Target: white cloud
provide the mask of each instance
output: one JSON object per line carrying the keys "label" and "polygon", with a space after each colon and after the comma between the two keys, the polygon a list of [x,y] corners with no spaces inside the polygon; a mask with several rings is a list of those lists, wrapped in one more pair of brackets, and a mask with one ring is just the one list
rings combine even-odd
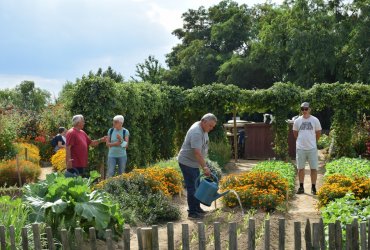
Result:
{"label": "white cloud", "polygon": [[35,82],[35,86],[48,91],[53,95],[51,96],[57,96],[60,91],[65,83],[67,81],[64,79],[60,79],[46,78],[38,76],[26,75],[10,75],[0,74],[0,89],[11,88],[13,88],[20,84],[22,81],[26,80],[33,81]]}

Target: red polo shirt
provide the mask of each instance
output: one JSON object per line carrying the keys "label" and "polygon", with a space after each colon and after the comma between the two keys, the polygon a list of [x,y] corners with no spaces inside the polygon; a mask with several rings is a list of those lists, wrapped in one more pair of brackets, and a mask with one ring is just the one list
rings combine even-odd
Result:
{"label": "red polo shirt", "polygon": [[79,130],[75,128],[72,128],[66,132],[66,144],[67,146],[71,146],[71,159],[73,159],[72,164],[73,167],[78,168],[83,168],[88,166],[88,148],[91,143],[91,140],[83,130]]}

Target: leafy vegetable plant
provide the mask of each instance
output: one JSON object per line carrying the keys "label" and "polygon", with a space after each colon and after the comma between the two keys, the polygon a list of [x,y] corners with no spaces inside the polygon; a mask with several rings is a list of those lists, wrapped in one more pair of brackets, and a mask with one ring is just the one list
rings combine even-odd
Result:
{"label": "leafy vegetable plant", "polygon": [[99,237],[103,237],[106,228],[110,228],[114,233],[122,231],[123,220],[120,214],[118,204],[114,203],[109,194],[101,190],[92,190],[91,186],[94,180],[101,176],[96,171],[92,171],[88,180],[81,177],[71,178],[67,178],[60,174],[55,173],[47,176],[46,180],[37,183],[26,185],[24,189],[24,200],[29,203],[31,208],[30,219],[31,222],[44,222],[51,227],[57,236],[59,229],[64,228],[71,232],[77,227],[82,227],[86,233],[90,227],[95,227]]}
{"label": "leafy vegetable plant", "polygon": [[370,161],[365,159],[353,158],[347,158],[343,157],[343,158],[338,159],[328,163],[325,165],[326,171],[326,176],[329,176],[337,173],[340,174],[350,177],[358,176],[369,177],[370,179]]}

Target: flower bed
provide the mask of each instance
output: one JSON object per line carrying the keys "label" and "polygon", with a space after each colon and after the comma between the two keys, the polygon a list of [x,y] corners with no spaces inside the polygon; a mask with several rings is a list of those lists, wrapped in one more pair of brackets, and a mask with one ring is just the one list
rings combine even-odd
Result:
{"label": "flower bed", "polygon": [[176,220],[180,218],[180,211],[178,207],[174,205],[171,199],[172,196],[179,193],[182,189],[182,176],[176,169],[168,168],[151,167],[144,169],[136,169],[129,173],[124,174],[108,179],[97,184],[96,188],[105,190],[109,193],[111,193],[115,200],[119,202],[125,221],[131,224],[135,224],[139,222],[143,222],[149,224],[155,223],[163,221]]}
{"label": "flower bed", "polygon": [[66,150],[63,148],[59,150],[51,157],[51,162],[52,166],[55,171],[60,172],[64,171],[66,168]]}
{"label": "flower bed", "polygon": [[[224,177],[220,183],[221,188],[223,191],[230,190],[235,190],[239,195],[244,208],[261,208],[268,211],[274,209],[279,205],[283,203],[286,198],[286,194],[289,187],[287,179],[281,177],[280,173],[264,171],[256,171],[252,172],[248,172]],[[236,196],[230,193],[223,197],[224,204],[229,207],[235,207],[238,203]]]}
{"label": "flower bed", "polygon": [[37,146],[29,143],[25,143],[21,142],[23,143],[16,143],[15,146],[17,151],[19,155],[19,158],[26,161],[25,152],[27,148],[27,160],[32,162],[36,164],[39,164],[40,160],[40,152]]}
{"label": "flower bed", "polygon": [[265,161],[258,163],[254,168],[253,166],[252,172],[274,172],[280,174],[281,178],[285,178],[288,182],[289,188],[289,190],[293,193],[295,187],[295,183],[296,171],[295,167],[293,164],[281,161]]}
{"label": "flower bed", "polygon": [[352,192],[356,199],[360,199],[370,197],[370,178],[364,177],[359,177],[351,178],[344,175],[339,174],[335,174],[325,178],[323,186],[319,189],[318,193],[319,205],[321,207],[327,205],[330,201],[334,201],[336,199],[344,197],[347,193]]}

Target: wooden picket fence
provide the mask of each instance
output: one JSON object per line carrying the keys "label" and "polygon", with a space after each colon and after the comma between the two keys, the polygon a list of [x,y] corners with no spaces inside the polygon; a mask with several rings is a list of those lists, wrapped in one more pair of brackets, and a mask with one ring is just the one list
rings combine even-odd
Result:
{"label": "wooden picket fence", "polygon": [[[294,222],[294,249],[297,250],[305,249],[310,250],[322,249],[337,250],[370,250],[370,217],[366,221],[359,224],[356,219],[350,224],[346,224],[346,244],[343,244],[343,236],[340,222],[332,223],[328,224],[328,240],[325,239],[324,225],[322,219],[316,223],[312,223],[307,219],[303,233],[301,222]],[[51,228],[46,226],[45,231],[47,244],[42,244],[40,228],[38,224],[32,224],[32,249],[38,250],[45,249],[56,250],[57,248],[66,250],[73,249],[83,249],[84,243],[83,232],[81,228],[76,228],[74,238],[74,246],[71,246],[71,242],[68,238],[68,232],[64,229],[60,230],[61,241],[58,248],[55,244]],[[139,250],[154,250],[165,249],[164,246],[159,247],[158,226],[155,225],[151,227],[138,228],[136,232],[138,237],[135,243]],[[96,230],[90,227],[88,244],[91,250],[97,250],[104,249],[111,250],[116,249],[111,230],[106,230],[106,239],[104,247],[97,245]],[[240,249],[245,249],[252,250],[256,249],[256,220],[250,217],[247,232],[247,246],[240,246]],[[228,249],[233,250],[238,250],[238,237],[244,237],[237,234],[237,223],[231,222],[229,225],[229,234]],[[281,250],[287,249],[286,244],[286,222],[284,218],[280,218],[278,222],[278,249]],[[197,249],[202,250],[206,250],[206,237],[205,224],[202,222],[198,222],[198,236]],[[167,224],[167,250],[174,250],[179,248],[175,246],[174,228],[174,224],[171,222]],[[270,226],[270,220],[264,220],[264,233],[262,249],[267,250],[271,249]],[[190,250],[189,224],[182,224],[182,229],[181,246],[183,250]],[[215,250],[221,250],[221,225],[218,221],[213,224],[214,234],[214,240],[213,245]],[[122,237],[123,249],[127,250],[131,249],[131,229],[125,226]],[[22,237],[21,248],[24,250],[30,250],[28,228],[22,228]],[[0,225],[0,250],[6,250],[6,228]],[[17,249],[15,239],[15,231],[13,226],[9,226],[8,231],[10,238],[10,249],[13,250]],[[301,239],[304,238],[304,245]]]}

